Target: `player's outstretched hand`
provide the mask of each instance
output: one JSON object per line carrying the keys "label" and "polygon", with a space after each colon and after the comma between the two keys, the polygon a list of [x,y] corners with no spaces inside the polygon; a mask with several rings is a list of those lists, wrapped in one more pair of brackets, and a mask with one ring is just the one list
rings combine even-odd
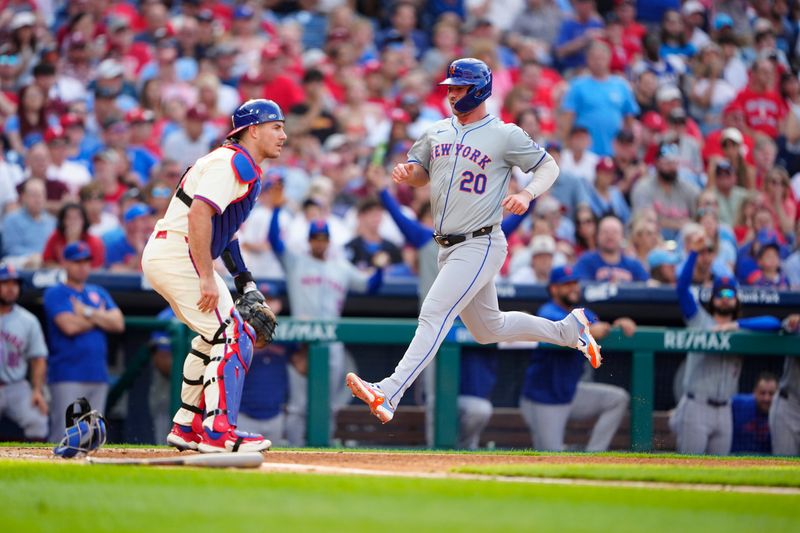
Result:
{"label": "player's outstretched hand", "polygon": [[409,180],[412,176],[413,163],[402,163],[396,165],[393,169],[391,174],[392,180],[396,183],[403,183]]}
{"label": "player's outstretched hand", "polygon": [[518,215],[522,215],[527,211],[532,200],[531,194],[524,190],[517,193],[505,197],[501,203],[501,206],[513,214]]}
{"label": "player's outstretched hand", "polygon": [[219,293],[215,278],[212,276],[200,279],[200,286],[201,298],[197,301],[198,309],[202,312],[212,312],[217,308],[219,297]]}

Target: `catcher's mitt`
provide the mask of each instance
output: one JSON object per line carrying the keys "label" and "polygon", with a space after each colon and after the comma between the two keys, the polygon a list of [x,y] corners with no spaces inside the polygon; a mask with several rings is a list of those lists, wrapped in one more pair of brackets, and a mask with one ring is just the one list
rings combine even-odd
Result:
{"label": "catcher's mitt", "polygon": [[257,291],[251,291],[246,293],[241,297],[236,300],[235,305],[237,310],[243,319],[255,329],[256,337],[255,348],[261,348],[272,342],[275,329],[277,325],[277,320],[275,315],[269,306],[264,303],[262,294]]}

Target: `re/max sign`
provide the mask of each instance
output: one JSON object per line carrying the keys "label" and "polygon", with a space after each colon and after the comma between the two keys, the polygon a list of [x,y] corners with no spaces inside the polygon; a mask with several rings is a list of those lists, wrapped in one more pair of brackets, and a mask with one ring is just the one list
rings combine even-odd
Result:
{"label": "re/max sign", "polygon": [[664,335],[664,349],[670,349],[694,351],[699,350],[718,350],[727,351],[731,349],[730,342],[731,333],[694,331],[690,330],[685,330],[681,331],[667,331]]}

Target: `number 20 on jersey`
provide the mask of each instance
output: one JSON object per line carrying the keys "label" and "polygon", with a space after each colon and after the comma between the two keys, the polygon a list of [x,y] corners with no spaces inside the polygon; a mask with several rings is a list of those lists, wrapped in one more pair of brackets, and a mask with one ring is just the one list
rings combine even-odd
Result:
{"label": "number 20 on jersey", "polygon": [[481,173],[476,175],[469,171],[465,171],[462,173],[459,190],[470,193],[482,194],[485,192],[487,179],[486,175]]}

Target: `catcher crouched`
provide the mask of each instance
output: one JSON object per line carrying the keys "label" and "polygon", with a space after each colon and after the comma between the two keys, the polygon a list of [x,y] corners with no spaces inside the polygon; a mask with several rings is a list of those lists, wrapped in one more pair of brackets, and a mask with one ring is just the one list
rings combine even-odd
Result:
{"label": "catcher crouched", "polygon": [[[243,261],[236,233],[255,205],[261,188],[261,161],[278,157],[286,137],[284,130],[284,114],[272,100],[257,99],[245,102],[233,113],[231,129],[224,144],[199,159],[185,172],[163,218],[159,221],[144,250],[142,264],[144,275],[153,288],[167,300],[178,318],[198,334],[184,363],[180,407],[173,419],[174,423],[166,441],[180,450],[190,449],[205,452],[248,452],[268,449],[272,443],[262,435],[240,432],[236,426],[245,374],[249,369],[254,347],[260,347],[271,341],[276,324],[275,316],[264,301]],[[239,296],[235,304],[221,276],[214,271],[213,260],[220,257],[233,276]]]}

